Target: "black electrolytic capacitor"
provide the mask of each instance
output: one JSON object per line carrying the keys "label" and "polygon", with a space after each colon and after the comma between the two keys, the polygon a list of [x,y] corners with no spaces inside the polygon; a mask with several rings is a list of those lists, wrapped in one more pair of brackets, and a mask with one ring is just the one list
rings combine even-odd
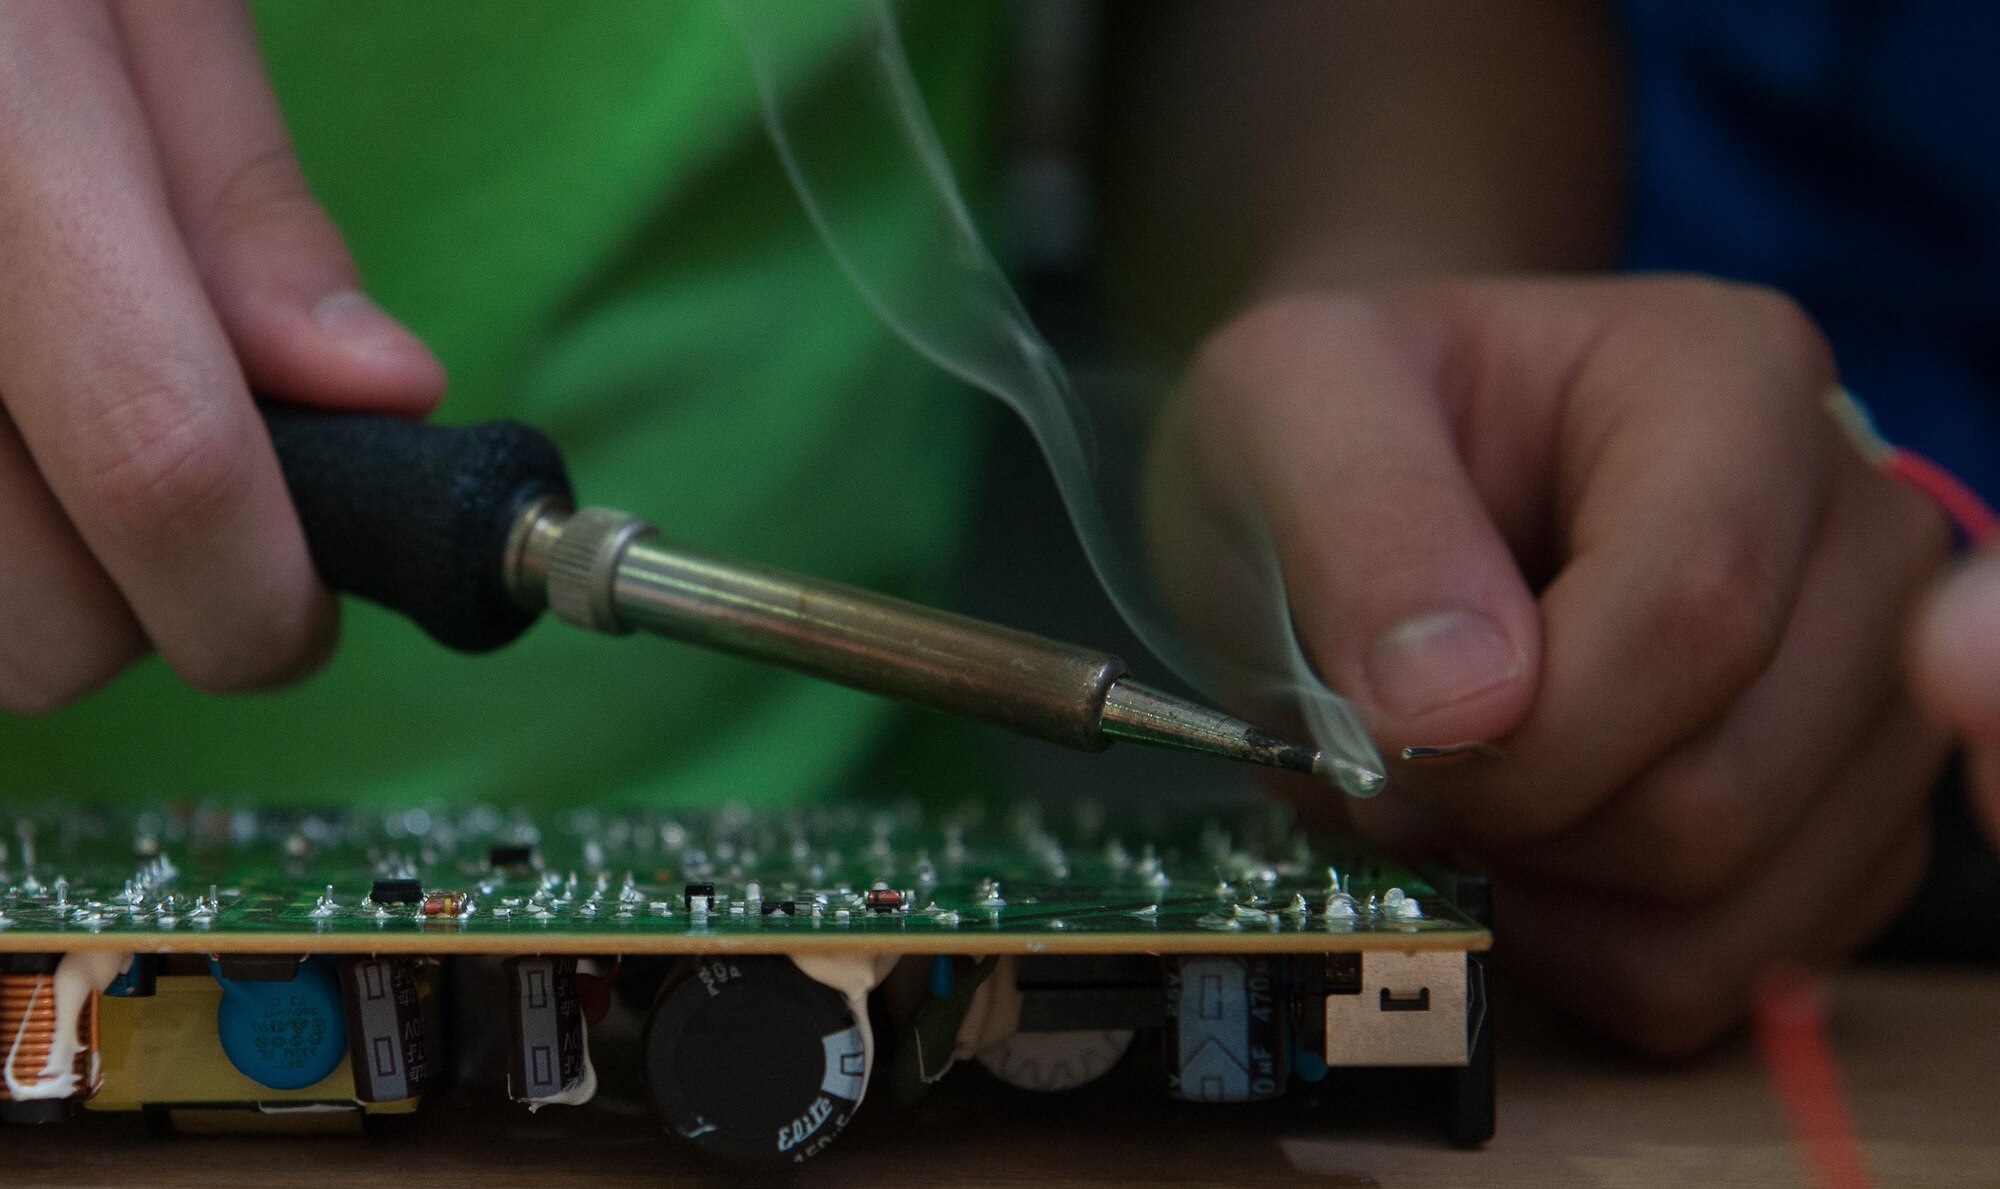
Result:
{"label": "black electrolytic capacitor", "polygon": [[870,1056],[867,1034],[842,993],[805,975],[789,958],[701,956],[689,961],[663,985],[642,1047],[653,1101],[664,1128],[712,1154],[737,1161],[770,1164],[802,1161],[822,1151],[844,1128],[863,1098]]}
{"label": "black electrolytic capacitor", "polygon": [[554,1097],[576,1086],[586,1072],[585,1028],[575,980],[577,960],[566,957],[511,958],[504,965],[507,977],[511,1049],[507,1091],[515,1101],[534,1102]]}
{"label": "black electrolytic capacitor", "polygon": [[412,958],[350,957],[341,963],[341,981],[356,1098],[364,1102],[387,1102],[414,1097],[424,1092],[432,1078],[434,1055],[423,982],[435,970]]}

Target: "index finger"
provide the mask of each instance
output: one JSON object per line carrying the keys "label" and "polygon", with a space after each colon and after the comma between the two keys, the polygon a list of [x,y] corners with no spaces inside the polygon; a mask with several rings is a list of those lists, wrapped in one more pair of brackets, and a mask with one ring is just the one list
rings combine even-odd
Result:
{"label": "index finger", "polygon": [[120,59],[115,26],[101,4],[63,4],[0,8],[0,291],[0,396],[59,503],[132,607],[151,642],[186,680],[208,688],[266,685],[316,658],[331,635],[332,601],[318,583],[271,448],[238,367],[175,229],[141,111]]}

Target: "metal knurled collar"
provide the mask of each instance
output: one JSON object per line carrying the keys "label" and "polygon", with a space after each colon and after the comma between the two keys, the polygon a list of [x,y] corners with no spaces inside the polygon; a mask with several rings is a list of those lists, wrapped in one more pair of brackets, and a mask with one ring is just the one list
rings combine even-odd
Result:
{"label": "metal knurled collar", "polygon": [[632,541],[656,533],[653,526],[624,512],[600,507],[585,507],[570,515],[550,551],[547,584],[547,605],[558,618],[575,625],[610,634],[625,634],[631,630],[619,620],[614,601],[616,568]]}

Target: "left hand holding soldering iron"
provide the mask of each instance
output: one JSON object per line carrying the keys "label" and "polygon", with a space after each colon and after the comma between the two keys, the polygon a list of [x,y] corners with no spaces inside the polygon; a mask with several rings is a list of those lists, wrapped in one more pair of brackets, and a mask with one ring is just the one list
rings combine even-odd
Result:
{"label": "left hand holding soldering iron", "polygon": [[1621,1040],[1658,1052],[1687,1051],[1738,1019],[1756,974],[1775,958],[1828,962],[1859,946],[1902,906],[1921,869],[1926,846],[1925,795],[1946,752],[1945,736],[1919,713],[1899,674],[1899,642],[1911,603],[1946,563],[1951,539],[1937,509],[1867,466],[1823,411],[1834,368],[1820,334],[1793,304],[1769,291],[1688,278],[1438,284],[1370,296],[1284,296],[1252,308],[1208,341],[1155,452],[1153,535],[1169,595],[1206,635],[1227,638],[1227,603],[1199,593],[1229,571],[1219,533],[1202,543],[1188,526],[1232,521],[1211,495],[1243,480],[1276,546],[1299,639],[1328,684],[1351,697],[1385,749],[1483,739],[1506,753],[1441,769],[1394,763],[1388,793],[1346,806],[1360,829],[1395,848],[1444,856],[1494,872],[1508,958],[1550,997]]}

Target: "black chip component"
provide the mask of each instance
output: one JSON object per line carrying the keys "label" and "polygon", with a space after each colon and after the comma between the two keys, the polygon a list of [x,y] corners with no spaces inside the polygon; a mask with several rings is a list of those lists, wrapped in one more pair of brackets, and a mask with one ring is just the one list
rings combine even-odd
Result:
{"label": "black chip component", "polygon": [[305,955],[291,954],[248,953],[244,954],[219,954],[214,957],[214,972],[218,977],[238,982],[289,982],[296,977]]}
{"label": "black chip component", "polygon": [[645,1068],[655,1109],[665,1130],[714,1155],[741,1162],[767,1164],[799,1163],[823,1151],[847,1124],[865,1094],[869,1061],[868,1040],[843,994],[809,977],[786,958],[700,956],[685,964],[663,987],[643,1040]]}
{"label": "black chip component", "polygon": [[423,894],[420,882],[412,878],[380,878],[373,882],[369,899],[378,904],[412,904],[421,902]]}
{"label": "black chip component", "polygon": [[792,916],[796,914],[797,906],[794,901],[787,900],[762,902],[761,914],[767,916],[777,914]]}
{"label": "black chip component", "polygon": [[1014,964],[1014,980],[1021,997],[1019,1027],[1024,1033],[1095,1032],[1158,1028],[1163,1021],[1161,960],[1145,955],[1064,955],[1056,956],[1021,955]]}
{"label": "black chip component", "polygon": [[[1290,959],[1291,992],[1291,1029],[1302,1068],[1310,1064],[1309,1055],[1319,1055],[1325,1052],[1326,1002],[1333,976],[1342,972],[1328,969],[1330,964],[1319,955],[1300,955]],[[1357,965],[1357,983],[1354,993],[1359,994]]]}
{"label": "black chip component", "polygon": [[706,899],[712,908],[716,892],[713,882],[690,882],[685,884],[683,898],[684,910],[692,911],[696,898]]}
{"label": "black chip component", "polygon": [[493,844],[488,851],[488,864],[495,869],[514,867],[523,867],[531,865],[533,857],[533,848],[525,844]]}

